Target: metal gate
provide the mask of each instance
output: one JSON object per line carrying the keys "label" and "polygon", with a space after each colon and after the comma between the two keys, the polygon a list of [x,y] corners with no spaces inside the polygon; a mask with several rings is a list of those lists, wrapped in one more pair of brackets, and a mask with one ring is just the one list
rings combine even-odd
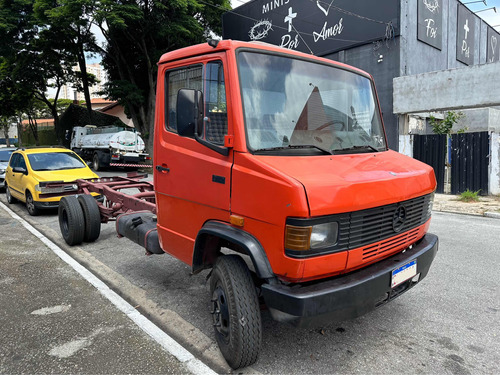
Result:
{"label": "metal gate", "polygon": [[467,190],[476,191],[480,190],[480,195],[488,195],[488,189],[489,147],[489,136],[488,132],[477,132],[473,133],[452,134],[451,139],[451,194],[459,194]]}
{"label": "metal gate", "polygon": [[436,193],[444,193],[445,168],[446,154],[446,135],[414,135],[413,154],[414,158],[427,164],[433,167],[435,172],[437,183]]}

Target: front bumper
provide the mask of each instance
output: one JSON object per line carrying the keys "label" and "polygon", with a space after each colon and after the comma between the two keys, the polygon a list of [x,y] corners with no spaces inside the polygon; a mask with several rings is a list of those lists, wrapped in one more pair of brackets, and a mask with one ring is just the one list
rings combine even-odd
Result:
{"label": "front bumper", "polygon": [[[432,234],[427,234],[416,244],[412,248],[359,270],[324,281],[313,282],[301,285],[263,284],[262,289],[263,297],[274,319],[281,322],[286,322],[301,327],[311,327],[335,321],[340,321],[360,316],[392,300],[411,288],[419,282],[426,276],[438,250],[438,237]],[[415,259],[417,260],[417,281],[408,280],[394,288],[391,288],[392,271]]]}
{"label": "front bumper", "polygon": [[[36,208],[41,209],[48,209],[57,208],[59,207],[60,199],[63,197],[61,196],[56,200],[38,200],[34,200],[34,204]],[[104,200],[104,196],[93,193],[92,195],[97,201],[102,203]]]}

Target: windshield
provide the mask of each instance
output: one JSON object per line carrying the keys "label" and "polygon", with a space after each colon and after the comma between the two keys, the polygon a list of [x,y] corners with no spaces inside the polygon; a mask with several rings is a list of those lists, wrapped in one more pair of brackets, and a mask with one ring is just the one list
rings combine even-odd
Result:
{"label": "windshield", "polygon": [[15,151],[13,150],[1,150],[0,153],[0,162],[8,162],[10,158],[10,155]]}
{"label": "windshield", "polygon": [[86,166],[78,157],[76,154],[69,152],[53,152],[51,153],[41,153],[29,154],[28,157],[31,167],[35,171],[49,171],[71,169],[85,168]]}
{"label": "windshield", "polygon": [[248,146],[255,151],[273,152],[277,150],[296,150],[309,148],[315,152],[335,153],[358,152],[374,152],[386,149],[385,138],[370,79],[361,75],[334,67],[292,58],[252,52],[241,52],[238,58]]}

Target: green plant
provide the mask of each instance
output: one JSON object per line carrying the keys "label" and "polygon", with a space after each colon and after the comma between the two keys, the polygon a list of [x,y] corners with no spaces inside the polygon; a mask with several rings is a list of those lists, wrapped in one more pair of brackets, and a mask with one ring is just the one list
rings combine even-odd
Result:
{"label": "green plant", "polygon": [[[430,124],[434,133],[437,134],[451,134],[454,123],[455,124],[460,120],[465,117],[465,113],[461,112],[447,111],[445,118],[441,120],[434,117],[435,116],[430,116]],[[462,133],[465,132],[466,128],[458,130],[458,133]]]}
{"label": "green plant", "polygon": [[479,201],[479,197],[478,195],[480,191],[480,190],[474,192],[467,189],[467,190],[461,193],[458,199],[459,201],[466,202],[477,202]]}

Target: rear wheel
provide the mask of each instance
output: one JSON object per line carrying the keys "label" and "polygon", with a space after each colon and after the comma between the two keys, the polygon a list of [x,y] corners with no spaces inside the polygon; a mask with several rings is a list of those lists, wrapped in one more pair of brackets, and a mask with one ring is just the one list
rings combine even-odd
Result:
{"label": "rear wheel", "polygon": [[39,214],[39,210],[35,205],[35,203],[32,194],[28,191],[26,191],[26,206],[28,213],[32,216],[36,216]]}
{"label": "rear wheel", "polygon": [[98,153],[94,153],[93,158],[93,169],[96,171],[102,171],[102,165],[100,161]]}
{"label": "rear wheel", "polygon": [[83,240],[86,242],[94,242],[98,238],[100,234],[101,224],[101,220],[99,208],[97,203],[95,199],[90,195],[84,194],[86,195],[79,195],[77,198],[81,206],[83,212],[84,218],[84,236]]}
{"label": "rear wheel", "polygon": [[12,196],[10,190],[10,189],[6,183],[5,186],[5,190],[7,202],[10,204],[13,204],[17,202],[17,199]]}
{"label": "rear wheel", "polygon": [[82,208],[78,200],[75,196],[66,196],[61,199],[58,211],[59,222],[61,233],[67,244],[71,246],[81,244],[83,241],[85,233],[85,220]]}
{"label": "rear wheel", "polygon": [[256,362],[259,354],[262,334],[260,309],[256,290],[250,272],[242,258],[236,255],[225,255],[218,259],[212,273],[210,285],[211,286],[213,323],[217,342],[224,357],[231,368],[236,369],[248,366]]}

